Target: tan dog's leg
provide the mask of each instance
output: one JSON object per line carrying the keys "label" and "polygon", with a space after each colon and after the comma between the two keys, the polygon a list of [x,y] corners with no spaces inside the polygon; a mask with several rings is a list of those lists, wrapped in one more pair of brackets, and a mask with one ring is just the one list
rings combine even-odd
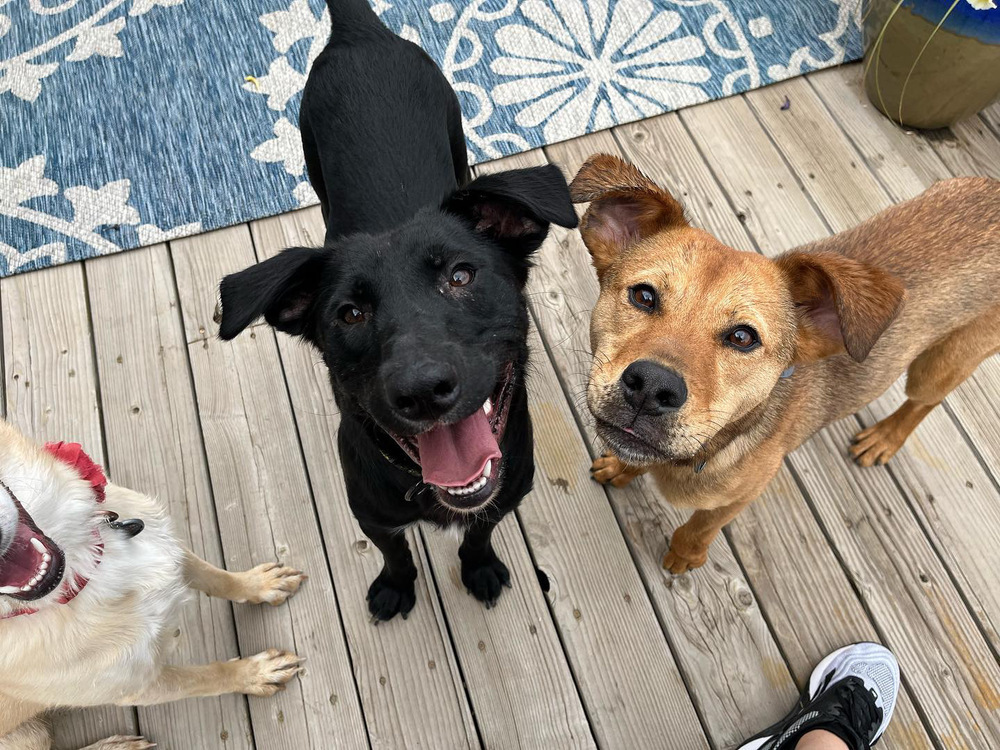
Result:
{"label": "tan dog's leg", "polygon": [[270,649],[251,657],[195,666],[165,666],[155,683],[140,693],[123,699],[118,705],[151,705],[170,702],[187,698],[216,696],[231,693],[239,693],[266,697],[284,689],[284,685],[300,672],[301,658],[289,652]]}
{"label": "tan dog's leg", "polygon": [[746,501],[710,510],[697,510],[686,523],[674,531],[670,543],[670,547],[663,560],[662,566],[674,574],[680,574],[702,566],[706,562],[710,545],[723,527],[737,516],[750,502]]}
{"label": "tan dog's leg", "polygon": [[591,468],[592,477],[601,484],[610,484],[617,488],[624,487],[636,477],[645,473],[647,469],[638,468],[627,465],[610,453],[606,453],[593,462]]}
{"label": "tan dog's leg", "polygon": [[706,562],[710,545],[723,527],[731,521],[748,505],[761,494],[780,468],[785,453],[773,443],[758,448],[753,458],[745,458],[744,461],[755,461],[750,467],[738,463],[731,471],[732,476],[741,478],[735,485],[721,487],[720,495],[732,502],[709,509],[695,511],[687,522],[673,532],[668,553],[663,557],[662,566],[674,574],[680,574],[702,566]]}
{"label": "tan dog's leg", "polygon": [[967,326],[958,329],[923,352],[908,367],[906,391],[908,399],[896,412],[856,435],[849,452],[858,464],[865,467],[888,462],[923,419],[955,388],[971,375],[983,360],[1000,350],[1000,336],[997,328],[1000,324],[1000,307],[996,307]]}
{"label": "tan dog's leg", "polygon": [[267,602],[273,606],[280,605],[296,592],[307,576],[300,571],[273,563],[262,564],[249,571],[233,573],[218,568],[199,558],[192,552],[185,550],[184,573],[187,583],[192,587],[209,595],[240,603],[246,602],[256,604]]}

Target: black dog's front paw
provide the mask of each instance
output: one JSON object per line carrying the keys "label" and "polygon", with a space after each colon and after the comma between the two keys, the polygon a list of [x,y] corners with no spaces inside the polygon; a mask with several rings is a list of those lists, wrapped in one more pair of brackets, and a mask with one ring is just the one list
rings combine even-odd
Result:
{"label": "black dog's front paw", "polygon": [[511,587],[511,581],[508,567],[493,553],[488,559],[474,562],[462,561],[462,579],[469,592],[477,599],[485,604],[487,608],[492,608],[502,592],[503,587]]}
{"label": "black dog's front paw", "polygon": [[383,570],[370,586],[367,596],[369,611],[377,621],[388,621],[399,613],[405,619],[414,606],[416,597],[414,582],[409,580],[405,581],[396,581]]}

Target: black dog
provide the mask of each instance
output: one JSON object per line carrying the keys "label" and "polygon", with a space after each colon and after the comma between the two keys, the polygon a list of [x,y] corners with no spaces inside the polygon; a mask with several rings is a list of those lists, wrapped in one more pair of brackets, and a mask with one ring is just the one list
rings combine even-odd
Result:
{"label": "black dog", "polygon": [[231,339],[262,314],[274,328],[307,339],[322,352],[342,415],[339,446],[351,507],[365,533],[383,552],[385,566],[367,594],[372,615],[385,621],[414,607],[416,570],[402,529],[419,520],[463,527],[462,578],[471,593],[491,607],[511,578],[490,544],[493,528],[530,490],[534,473],[532,435],[525,388],[528,316],[523,293],[532,253],[544,241],[550,221],[570,228],[578,223],[563,175],[553,166],[490,174],[461,187],[468,170],[457,97],[432,61],[416,46],[389,33],[364,0],[331,0],[333,36],[310,74],[302,106],[301,125],[310,179],[321,200],[327,227],[326,248],[295,248],[221,281],[221,338]]}

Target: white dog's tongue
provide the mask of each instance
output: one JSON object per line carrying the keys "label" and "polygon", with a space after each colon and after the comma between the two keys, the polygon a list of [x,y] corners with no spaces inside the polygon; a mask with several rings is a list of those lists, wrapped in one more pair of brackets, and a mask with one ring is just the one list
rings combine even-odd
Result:
{"label": "white dog's tongue", "polygon": [[16,533],[9,549],[4,559],[0,561],[0,589],[18,589],[27,584],[37,575],[41,565],[44,548],[44,543],[38,534],[22,521],[18,525]]}
{"label": "white dog's tongue", "polygon": [[442,487],[462,487],[479,479],[487,462],[492,459],[499,459],[502,455],[487,418],[482,409],[477,409],[473,414],[457,423],[439,426],[416,437],[423,479],[427,483]]}

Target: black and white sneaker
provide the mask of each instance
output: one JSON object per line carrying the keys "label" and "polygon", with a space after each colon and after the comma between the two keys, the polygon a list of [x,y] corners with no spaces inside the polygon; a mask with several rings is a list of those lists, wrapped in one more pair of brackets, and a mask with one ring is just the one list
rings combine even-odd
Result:
{"label": "black and white sneaker", "polygon": [[842,738],[852,750],[867,750],[877,742],[889,724],[896,701],[900,683],[899,666],[893,654],[881,645],[873,643],[859,643],[839,649],[822,660],[810,677],[808,699],[804,705],[797,706],[788,716],[744,743],[736,750],[792,750],[800,736],[814,729],[825,729]]}

